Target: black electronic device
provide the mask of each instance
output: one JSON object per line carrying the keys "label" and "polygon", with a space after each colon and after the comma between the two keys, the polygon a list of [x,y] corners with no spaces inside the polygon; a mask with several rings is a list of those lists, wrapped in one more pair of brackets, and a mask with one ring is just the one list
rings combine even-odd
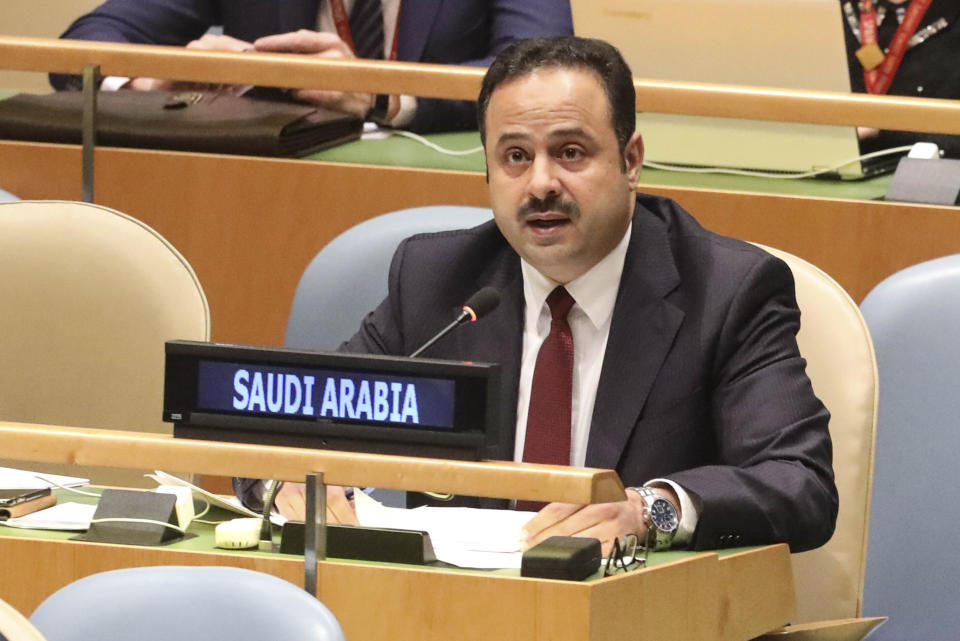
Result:
{"label": "black electronic device", "polygon": [[601,544],[598,539],[586,537],[552,536],[523,553],[521,563],[521,576],[530,577],[580,581],[598,572],[601,562]]}
{"label": "black electronic device", "polygon": [[49,487],[37,489],[0,489],[0,507],[10,507],[22,503],[49,495],[51,491]]}
{"label": "black electronic device", "polygon": [[496,458],[503,416],[498,365],[491,364],[355,354],[334,353],[186,341],[169,341],[166,345],[166,363],[163,419],[174,423],[174,437],[458,459]]}
{"label": "black electronic device", "polygon": [[[423,531],[344,525],[326,525],[327,542],[326,556],[334,558],[397,563],[412,565],[436,565],[437,561],[429,534]],[[287,521],[282,527],[281,536],[280,553],[304,555],[305,528],[303,522]]]}
{"label": "black electronic device", "polygon": [[177,526],[176,495],[143,490],[105,489],[101,494],[89,528],[86,532],[75,536],[71,539],[91,542],[118,543],[132,545],[155,546],[164,545],[183,538],[192,538],[197,535],[186,534]]}

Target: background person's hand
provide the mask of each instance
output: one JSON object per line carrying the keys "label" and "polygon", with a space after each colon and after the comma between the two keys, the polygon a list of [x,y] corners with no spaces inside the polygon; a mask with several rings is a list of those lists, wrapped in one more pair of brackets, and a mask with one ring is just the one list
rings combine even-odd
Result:
{"label": "background person's hand", "polygon": [[[213,91],[235,95],[240,95],[249,89],[250,85],[234,85],[215,83],[173,81],[144,77],[138,77],[130,80],[123,88],[139,90],[201,91]],[[205,34],[200,38],[185,45],[187,49],[214,51],[253,51],[253,44],[227,35],[221,35]]]}
{"label": "background person's hand", "polygon": [[[286,482],[276,495],[275,506],[281,515],[291,520],[298,521],[305,521],[306,486],[301,483],[294,483]],[[327,486],[327,523],[357,525],[358,523],[352,502],[347,499],[343,486]]]}
{"label": "background person's hand", "polygon": [[[319,32],[302,29],[298,31],[262,37],[256,40],[253,44],[257,51],[306,54],[326,58],[348,60],[356,58],[349,46],[335,33]],[[369,93],[314,89],[298,89],[295,93],[298,99],[362,118],[370,111],[374,104],[375,96]],[[392,118],[399,109],[399,99],[395,96],[391,96],[387,114],[387,118]]]}

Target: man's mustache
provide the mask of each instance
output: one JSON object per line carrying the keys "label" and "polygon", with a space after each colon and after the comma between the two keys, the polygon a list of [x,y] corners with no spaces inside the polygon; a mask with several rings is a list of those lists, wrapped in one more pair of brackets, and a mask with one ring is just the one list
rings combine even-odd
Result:
{"label": "man's mustache", "polygon": [[564,200],[557,194],[551,194],[543,199],[532,197],[518,209],[518,217],[522,219],[532,213],[541,213],[550,211],[562,213],[574,221],[578,219],[580,215],[579,207],[576,202]]}

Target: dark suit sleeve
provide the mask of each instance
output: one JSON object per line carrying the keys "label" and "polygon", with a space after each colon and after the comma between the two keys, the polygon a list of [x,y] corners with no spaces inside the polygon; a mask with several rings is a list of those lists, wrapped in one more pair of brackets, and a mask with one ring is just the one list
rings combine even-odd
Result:
{"label": "dark suit sleeve", "polygon": [[97,8],[73,22],[60,38],[69,39],[166,45],[184,45],[202,35],[211,26],[220,22],[219,3],[212,0],[109,0]]}
{"label": "dark suit sleeve", "polygon": [[719,315],[724,318],[719,331],[710,408],[718,463],[669,474],[669,478],[697,495],[703,501],[692,546],[703,549],[783,541],[789,542],[793,551],[809,550],[826,542],[832,534],[839,504],[832,469],[832,450],[828,430],[829,414],[814,394],[795,340],[801,318],[795,299],[792,274],[783,262],[768,256],[755,264]]}
{"label": "dark suit sleeve", "polygon": [[[60,38],[93,41],[182,46],[202,36],[210,26],[220,23],[219,1],[211,0],[110,0],[74,21]],[[80,88],[79,76],[60,74],[50,74],[50,83],[56,89]]]}
{"label": "dark suit sleeve", "polygon": [[[573,34],[572,19],[568,0],[496,0],[489,2],[487,42],[478,55],[451,61],[461,65],[487,67],[501,50],[514,41],[525,38]],[[477,128],[475,101],[449,100],[426,98],[418,98],[416,114],[410,126],[412,130],[423,132],[451,130],[471,130]]]}

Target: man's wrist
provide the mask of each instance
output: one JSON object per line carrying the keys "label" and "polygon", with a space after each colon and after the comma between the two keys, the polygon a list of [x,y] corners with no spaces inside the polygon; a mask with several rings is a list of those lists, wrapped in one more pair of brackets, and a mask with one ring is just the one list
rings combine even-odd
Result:
{"label": "man's wrist", "polygon": [[654,550],[662,550],[669,549],[679,528],[680,514],[679,502],[674,494],[668,489],[643,486],[626,488],[636,496],[629,498],[640,511],[640,520],[646,529],[644,533],[637,532],[646,542],[647,547]]}

